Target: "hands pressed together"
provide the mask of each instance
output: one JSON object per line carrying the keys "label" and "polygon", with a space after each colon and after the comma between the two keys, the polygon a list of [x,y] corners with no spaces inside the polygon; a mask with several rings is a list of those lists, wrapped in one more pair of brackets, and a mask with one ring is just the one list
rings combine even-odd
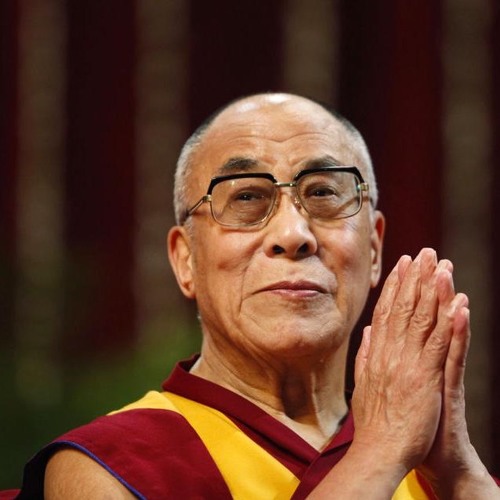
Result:
{"label": "hands pressed together", "polygon": [[344,459],[331,471],[317,490],[318,498],[328,498],[327,492],[340,491],[334,485],[350,483],[341,495],[335,494],[331,498],[356,498],[360,492],[370,491],[370,498],[389,498],[406,474],[415,467],[427,478],[439,498],[500,499],[500,491],[482,463],[470,442],[465,421],[464,372],[470,337],[468,296],[454,291],[452,262],[438,259],[434,250],[424,248],[414,260],[407,256],[402,257],[387,278],[374,312],[371,326],[365,328],[355,367],[355,389],[352,401],[355,430],[354,440]]}
{"label": "hands pressed together", "polygon": [[431,483],[440,497],[459,497],[470,487],[469,493],[485,491],[477,488],[492,486],[494,494],[500,494],[469,441],[465,419],[464,374],[470,335],[468,299],[464,293],[455,293],[452,274],[453,266],[449,260],[438,260],[433,249],[423,249],[413,262],[409,256],[402,257],[387,278],[374,312],[372,325],[365,328],[362,343],[356,359],[355,379],[356,385],[352,403],[356,429],[355,444],[376,453],[381,467],[385,464],[394,471],[403,473],[417,467]]}

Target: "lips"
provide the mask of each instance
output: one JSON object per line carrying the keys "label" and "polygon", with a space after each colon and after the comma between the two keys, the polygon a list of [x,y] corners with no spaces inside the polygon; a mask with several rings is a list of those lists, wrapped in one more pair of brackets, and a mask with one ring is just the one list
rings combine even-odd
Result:
{"label": "lips", "polygon": [[260,291],[265,292],[265,291],[288,292],[292,293],[295,292],[308,292],[327,293],[326,289],[322,286],[317,283],[305,280],[301,280],[297,281],[282,281],[270,284],[262,288]]}

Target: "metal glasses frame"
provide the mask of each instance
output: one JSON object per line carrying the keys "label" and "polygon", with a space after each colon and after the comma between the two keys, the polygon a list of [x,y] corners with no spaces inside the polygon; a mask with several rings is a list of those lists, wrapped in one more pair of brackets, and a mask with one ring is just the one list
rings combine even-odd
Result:
{"label": "metal glasses frame", "polygon": [[[202,204],[206,203],[210,203],[210,209],[212,217],[218,224],[229,227],[245,227],[257,225],[262,223],[269,219],[274,210],[278,198],[275,196],[274,201],[269,210],[263,218],[257,221],[246,224],[229,224],[219,221],[214,214],[212,204],[211,205],[213,188],[222,182],[229,180],[245,178],[262,178],[269,179],[273,184],[276,189],[285,187],[296,188],[298,181],[304,176],[315,173],[328,172],[344,172],[353,174],[359,180],[357,185],[359,192],[359,205],[357,210],[352,214],[342,217],[336,217],[332,220],[350,217],[357,214],[361,210],[363,202],[363,192],[368,192],[370,186],[364,180],[358,168],[353,166],[327,166],[301,170],[296,174],[291,182],[278,182],[276,178],[270,173],[266,173],[254,172],[250,173],[246,172],[214,177],[211,180],[206,194],[199,199],[193,206],[186,211],[182,224],[184,224],[189,217],[195,213]],[[307,212],[297,191],[297,198],[304,209]]]}

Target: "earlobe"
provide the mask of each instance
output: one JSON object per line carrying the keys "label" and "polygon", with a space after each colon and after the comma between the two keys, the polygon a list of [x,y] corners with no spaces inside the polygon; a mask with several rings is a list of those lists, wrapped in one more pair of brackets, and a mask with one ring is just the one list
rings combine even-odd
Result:
{"label": "earlobe", "polygon": [[175,226],[170,229],[167,238],[167,246],[168,256],[171,266],[176,277],[177,282],[182,292],[188,298],[195,299],[195,288],[193,279],[192,258],[190,240],[185,228],[181,226]]}
{"label": "earlobe", "polygon": [[376,210],[373,214],[373,224],[371,238],[371,284],[372,288],[376,287],[380,279],[382,270],[382,252],[385,229],[385,218],[380,211]]}

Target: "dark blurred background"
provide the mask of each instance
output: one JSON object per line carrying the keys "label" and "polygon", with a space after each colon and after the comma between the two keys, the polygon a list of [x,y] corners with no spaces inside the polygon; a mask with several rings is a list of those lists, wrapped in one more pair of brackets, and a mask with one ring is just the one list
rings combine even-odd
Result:
{"label": "dark blurred background", "polygon": [[[469,294],[472,306],[473,337],[467,375],[469,426],[473,442],[492,471],[500,475],[500,254],[500,91],[500,2],[496,0],[228,0],[216,1],[188,0],[0,0],[0,381],[0,488],[19,486],[23,463],[42,445],[65,430],[135,399],[148,389],[157,388],[176,360],[197,350],[199,339],[194,308],[180,296],[166,260],[165,235],[172,222],[172,177],[179,148],[196,125],[214,109],[237,96],[264,91],[290,91],[331,103],[359,127],[371,149],[380,186],[381,206],[389,221],[384,256],[386,274],[402,253],[415,255],[422,246],[431,246],[455,263],[457,288]],[[368,322],[372,299],[362,323]],[[356,331],[352,348],[360,341]]]}

